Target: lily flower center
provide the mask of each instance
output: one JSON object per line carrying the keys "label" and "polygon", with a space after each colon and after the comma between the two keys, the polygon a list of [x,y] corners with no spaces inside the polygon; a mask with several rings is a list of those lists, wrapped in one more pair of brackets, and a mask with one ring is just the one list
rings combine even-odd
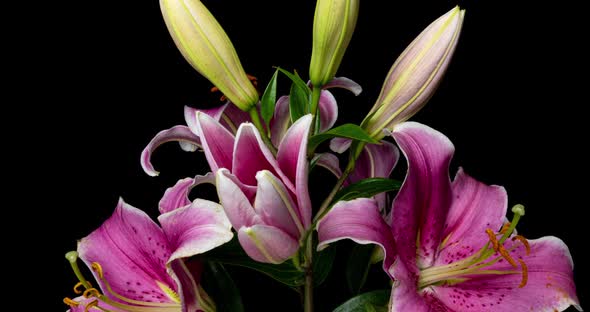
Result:
{"label": "lily flower center", "polygon": [[[87,299],[93,299],[85,304],[85,312],[93,309],[108,312],[112,311],[100,305],[102,303],[125,311],[136,312],[148,312],[152,311],[173,312],[177,312],[181,311],[180,297],[175,291],[163,283],[157,282],[158,285],[169,298],[171,302],[151,302],[147,300],[135,300],[124,296],[114,291],[108,282],[104,277],[102,266],[97,262],[91,263],[91,268],[96,274],[109,295],[119,300],[114,300],[106,296],[102,293],[83,277],[77,265],[77,252],[69,252],[66,256],[70,262],[71,266],[79,281],[73,288],[74,293],[82,296]],[[82,303],[67,297],[62,301],[73,308],[81,305]]]}
{"label": "lily flower center", "polygon": [[[525,248],[527,256],[530,252],[530,246],[526,238],[520,235],[511,236],[515,229],[520,217],[524,215],[524,206],[520,205],[515,205],[512,209],[514,216],[512,222],[505,224],[499,232],[495,232],[489,228],[485,230],[489,240],[485,246],[470,256],[460,260],[444,265],[431,267],[421,270],[418,285],[420,289],[430,286],[445,285],[453,285],[463,282],[480,275],[493,275],[520,274],[522,277],[521,282],[517,287],[522,288],[527,284],[528,276],[528,270],[526,264],[523,259],[517,257],[513,257],[511,253],[518,247],[520,242]],[[512,270],[500,270],[489,267],[503,260],[507,261],[513,268]],[[507,248],[504,243],[510,236],[513,243]],[[444,240],[442,246],[447,242]]]}

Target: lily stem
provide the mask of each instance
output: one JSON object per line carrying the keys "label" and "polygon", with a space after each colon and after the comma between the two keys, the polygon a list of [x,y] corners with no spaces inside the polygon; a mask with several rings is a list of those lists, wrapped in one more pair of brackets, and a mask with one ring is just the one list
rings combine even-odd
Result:
{"label": "lily stem", "polygon": [[310,135],[312,135],[316,134],[316,131],[319,130],[320,126],[320,121],[318,117],[318,110],[319,102],[321,95],[321,86],[313,86],[311,97],[311,102],[310,109],[311,115],[312,113],[314,117],[314,121],[312,123],[310,131]]}
{"label": "lily stem", "polygon": [[303,298],[304,312],[313,312],[314,308],[313,301],[313,290],[314,286],[313,275],[313,235],[309,235],[307,238],[305,253],[305,266],[304,264],[305,272],[305,276]]}
{"label": "lily stem", "polygon": [[252,122],[259,131],[264,142],[273,154],[274,155],[276,156],[277,152],[277,150],[272,143],[269,138],[267,134],[267,132],[260,119],[258,111],[255,106],[249,110],[249,112]]}

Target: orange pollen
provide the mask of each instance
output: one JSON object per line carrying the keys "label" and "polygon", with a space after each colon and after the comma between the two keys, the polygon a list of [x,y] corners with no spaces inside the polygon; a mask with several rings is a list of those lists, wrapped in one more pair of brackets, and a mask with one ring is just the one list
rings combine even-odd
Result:
{"label": "orange pollen", "polygon": [[498,251],[499,246],[495,233],[490,229],[486,229],[486,232],[489,237],[489,239],[492,244],[493,249],[496,251]]}
{"label": "orange pollen", "polygon": [[100,296],[100,292],[95,288],[90,288],[85,291],[84,291],[83,295],[85,298],[92,297],[96,297]]}
{"label": "orange pollen", "polygon": [[251,81],[254,86],[256,87],[258,86],[258,82],[256,77],[248,74],[246,74],[247,78]]}
{"label": "orange pollen", "polygon": [[93,262],[91,265],[91,269],[97,273],[100,279],[104,279],[103,270],[101,266],[98,262]]}
{"label": "orange pollen", "polygon": [[517,235],[512,238],[512,241],[519,240],[525,247],[526,251],[526,255],[529,255],[530,253],[530,245],[527,239],[524,237],[520,235]]}
{"label": "orange pollen", "polygon": [[63,300],[63,302],[67,305],[71,307],[75,307],[79,306],[80,303],[75,301],[72,299],[68,297],[65,297]]}
{"label": "orange pollen", "polygon": [[509,252],[505,249],[503,245],[499,245],[499,247],[497,251],[501,254],[503,258],[507,260],[513,267],[517,267],[518,266],[515,260],[510,256]]}
{"label": "orange pollen", "polygon": [[73,288],[74,293],[79,294],[81,294],[83,291],[79,289],[84,285],[80,282],[78,282]]}
{"label": "orange pollen", "polygon": [[[258,86],[258,82],[256,77],[248,74],[246,74],[247,78],[251,81],[255,88],[259,87]],[[215,86],[211,88],[210,91],[212,93],[220,91],[221,90],[217,87]],[[226,96],[222,94],[221,98],[220,96],[220,101],[224,102],[225,100],[226,102],[227,98]]]}
{"label": "orange pollen", "polygon": [[524,287],[527,283],[528,279],[528,269],[526,265],[522,259],[518,259],[522,269],[522,280],[520,284],[519,283],[519,288],[520,288]]}
{"label": "orange pollen", "polygon": [[500,234],[504,235],[508,230],[509,229],[511,224],[510,222],[506,222],[503,226],[501,230],[500,229]]}

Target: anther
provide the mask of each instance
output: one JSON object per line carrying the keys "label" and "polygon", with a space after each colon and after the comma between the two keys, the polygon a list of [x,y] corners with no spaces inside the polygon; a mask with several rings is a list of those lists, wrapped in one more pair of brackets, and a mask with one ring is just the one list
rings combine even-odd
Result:
{"label": "anther", "polygon": [[87,298],[92,297],[96,297],[100,296],[100,292],[95,288],[90,288],[86,290],[85,290],[83,294],[83,297]]}
{"label": "anther", "polygon": [[98,275],[100,279],[104,279],[103,272],[101,265],[97,262],[93,262],[91,265],[92,270],[94,270]]}
{"label": "anther", "polygon": [[495,233],[490,229],[486,229],[486,232],[489,237],[490,242],[492,243],[492,248],[493,246],[494,251],[498,251],[499,244],[498,243]]}
{"label": "anther", "polygon": [[516,262],[510,255],[503,245],[499,245],[497,250],[502,256],[505,259],[514,267],[516,267],[518,266]]}
{"label": "anther", "polygon": [[79,294],[81,294],[83,292],[80,288],[84,286],[82,282],[78,282],[73,288],[74,293]]}
{"label": "anther", "polygon": [[87,304],[86,305],[84,312],[89,312],[91,308],[95,307],[98,308],[98,300],[93,300],[95,301],[90,302]]}
{"label": "anther", "polygon": [[63,300],[64,304],[65,304],[71,307],[78,307],[80,303],[75,301],[72,299],[68,297],[65,297]]}
{"label": "anther", "polygon": [[501,231],[500,229],[500,234],[502,234],[502,235],[506,233],[509,229],[511,224],[510,222],[506,222],[502,227]]}
{"label": "anther", "polygon": [[519,240],[525,247],[526,251],[526,255],[529,255],[530,253],[530,245],[526,238],[520,235],[517,235],[512,238],[512,241]]}
{"label": "anther", "polygon": [[520,284],[519,283],[519,288],[521,288],[525,286],[527,284],[528,280],[528,269],[526,265],[522,259],[518,259],[522,269],[522,280]]}

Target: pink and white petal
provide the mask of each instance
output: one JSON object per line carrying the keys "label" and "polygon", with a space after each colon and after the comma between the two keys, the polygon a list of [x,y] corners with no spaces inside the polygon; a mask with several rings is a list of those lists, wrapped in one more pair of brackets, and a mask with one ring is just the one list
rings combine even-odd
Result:
{"label": "pink and white petal", "polygon": [[328,91],[322,90],[320,96],[318,107],[320,111],[320,127],[319,131],[324,132],[332,128],[337,120],[338,116],[338,108],[336,100],[334,96]]}
{"label": "pink and white petal", "polygon": [[340,178],[342,171],[341,171],[338,157],[330,153],[320,153],[315,155],[312,161],[317,166],[323,167],[332,173],[336,178]]}
{"label": "pink and white petal", "polygon": [[[528,256],[523,245],[518,241],[514,242],[518,248],[510,254],[516,259],[522,258],[528,269],[528,281],[524,287],[519,288],[523,278],[519,268],[514,268],[503,260],[485,269],[505,271],[516,271],[516,274],[495,274],[474,276],[468,281],[447,287],[433,287],[437,297],[451,309],[464,311],[467,306],[472,309],[487,309],[500,312],[507,311],[563,311],[571,305],[581,311],[576,293],[573,277],[573,263],[568,249],[564,242],[555,237],[544,237],[539,239],[529,241],[531,250]],[[509,251],[514,246],[508,246]]]}
{"label": "pink and white petal", "polygon": [[186,206],[190,204],[191,202],[188,197],[189,192],[193,186],[194,180],[193,178],[185,178],[180,180],[173,186],[167,189],[159,203],[159,209],[160,213],[164,213],[172,211],[178,208]]}
{"label": "pink and white petal", "polygon": [[323,89],[334,88],[342,88],[347,90],[351,92],[356,96],[357,96],[362,92],[362,88],[359,84],[348,78],[344,77],[336,77],[333,79],[325,85],[324,84]]}
{"label": "pink and white petal", "polygon": [[438,310],[431,306],[424,296],[418,292],[417,285],[417,276],[408,270],[402,261],[396,261],[393,265],[389,275],[393,275],[394,279],[390,301],[390,312],[404,312],[408,311],[417,312],[428,312],[449,311],[442,308]]}
{"label": "pink and white petal", "polygon": [[155,170],[151,162],[151,155],[159,146],[165,143],[173,141],[184,142],[192,145],[201,146],[200,140],[188,127],[179,125],[160,132],[154,137],[144,149],[141,154],[140,162],[144,172],[151,176],[157,176],[159,172]]}
{"label": "pink and white petal", "polygon": [[307,159],[307,145],[310,127],[313,119],[312,115],[309,114],[300,118],[292,125],[283,139],[278,149],[277,158],[279,166],[289,180],[287,181],[281,177],[288,188],[290,186],[286,183],[289,181],[293,182],[295,186],[295,193],[299,210],[299,214],[302,218],[303,225],[306,229],[310,226],[311,222],[312,207],[308,189],[308,169],[309,165]]}
{"label": "pink and white petal", "polygon": [[[120,312],[124,312],[124,310],[119,309],[109,305],[103,301],[102,301],[95,297],[87,297],[80,296],[73,299],[79,305],[75,306],[70,306],[69,312],[100,312],[107,311]],[[98,305],[98,307],[93,307],[94,303]]]}
{"label": "pink and white petal", "polygon": [[350,146],[352,142],[352,140],[347,138],[336,137],[330,141],[330,145],[329,146],[332,151],[337,153],[340,154],[344,153]]}
{"label": "pink and white petal", "polygon": [[218,197],[223,208],[234,229],[239,229],[245,226],[251,226],[262,222],[259,217],[255,212],[250,200],[236,182],[235,176],[231,175],[227,169],[220,169],[216,175],[216,182]]}
{"label": "pink and white petal", "polygon": [[391,143],[382,140],[381,144],[370,144],[366,145],[357,160],[355,168],[349,177],[351,183],[359,181],[367,178],[378,177],[385,178],[389,177],[399,158],[400,154],[398,148]]}
{"label": "pink and white petal", "polygon": [[197,266],[197,270],[191,270],[183,259],[176,259],[170,263],[169,267],[170,274],[174,279],[178,286],[178,293],[182,305],[181,310],[182,312],[203,311],[202,305],[200,301],[199,286],[200,277],[202,270],[202,263],[194,261],[191,263],[193,267]]}
{"label": "pink and white petal", "polygon": [[172,253],[168,259],[168,263],[176,259],[189,257],[206,252],[212,249],[222,245],[230,240],[233,236],[230,222],[227,217],[222,206],[211,201],[200,199],[196,199],[192,204],[160,215],[158,219],[167,238]]}
{"label": "pink and white petal", "polygon": [[197,134],[201,140],[202,146],[207,160],[210,166],[212,172],[216,172],[218,169],[223,168],[232,169],[233,149],[235,139],[233,135],[217,121],[211,117],[201,112],[197,112],[197,123],[196,128]]}
{"label": "pink and white petal", "polygon": [[197,118],[197,113],[201,112],[211,117],[215,120],[220,121],[222,115],[229,105],[230,103],[229,101],[224,104],[220,106],[214,108],[206,109],[196,109],[188,106],[184,106],[184,115],[185,121],[188,127],[194,133],[198,135]]}
{"label": "pink and white petal", "polygon": [[[417,274],[416,255],[418,255],[418,266],[425,267],[432,265],[442,237],[443,228],[452,200],[451,184],[448,173],[451,159],[454,152],[454,147],[450,140],[441,133],[427,126],[413,122],[406,122],[396,126],[392,134],[408,161],[408,172],[400,190],[394,201],[392,211],[393,231],[401,261],[405,262],[407,267],[413,274]],[[416,239],[420,240],[418,245]]]}
{"label": "pink and white petal", "polygon": [[274,146],[279,146],[282,139],[288,130],[291,123],[289,107],[289,96],[281,96],[277,101],[275,107],[273,118],[270,123],[271,135],[271,140]]}
{"label": "pink and white petal", "polygon": [[260,262],[278,264],[283,262],[293,256],[297,251],[299,247],[299,242],[283,231],[273,226],[259,224],[251,227],[243,227],[238,230],[238,238],[246,253],[253,259]]}
{"label": "pink and white petal", "polygon": [[257,193],[254,206],[256,212],[266,224],[272,225],[284,231],[293,237],[298,239],[305,230],[302,223],[297,206],[283,183],[269,171],[265,170],[258,172],[256,176],[258,183]]}
{"label": "pink and white petal", "polygon": [[[232,172],[239,180],[248,185],[256,185],[256,173],[262,170],[268,170],[278,175],[283,175],[280,171],[279,166],[272,153],[264,143],[258,131],[254,125],[250,123],[245,123],[240,126],[236,135],[236,139],[233,154],[233,168]],[[294,191],[293,187],[291,186],[292,191]]]}
{"label": "pink and white petal", "polygon": [[[176,292],[175,284],[166,270],[166,262],[172,253],[165,235],[158,225],[152,221],[146,213],[120,200],[112,216],[108,219],[96,230],[81,240],[78,246],[78,252],[82,260],[90,267],[92,263],[97,262],[102,268],[103,276],[115,293],[121,294],[131,299],[142,301],[144,291],[155,295],[162,302],[175,302],[159,285],[163,284]],[[106,295],[116,301],[120,301],[105,290],[105,284],[96,272],[92,272]]]}
{"label": "pink and white petal", "polygon": [[319,239],[318,249],[323,249],[329,244],[336,241],[344,239],[350,239],[360,244],[375,244],[379,246],[383,249],[385,256],[383,266],[384,270],[389,273],[389,269],[395,260],[395,246],[390,227],[386,223],[380,213],[375,200],[367,198],[360,198],[349,201],[341,201],[335,204],[333,208],[319,221],[317,228]]}
{"label": "pink and white petal", "polygon": [[486,228],[495,232],[499,231],[505,220],[508,199],[505,189],[499,186],[489,186],[474,179],[468,175],[460,168],[452,184],[453,200],[445,223],[443,237],[443,244],[436,261],[436,265],[442,265],[450,263],[462,257],[465,253],[472,254],[484,246],[487,242]]}
{"label": "pink and white petal", "polygon": [[224,111],[219,122],[223,125],[233,133],[236,134],[239,127],[242,123],[251,122],[251,119],[248,113],[238,108],[237,106],[230,102],[227,103],[231,103],[228,106]]}

